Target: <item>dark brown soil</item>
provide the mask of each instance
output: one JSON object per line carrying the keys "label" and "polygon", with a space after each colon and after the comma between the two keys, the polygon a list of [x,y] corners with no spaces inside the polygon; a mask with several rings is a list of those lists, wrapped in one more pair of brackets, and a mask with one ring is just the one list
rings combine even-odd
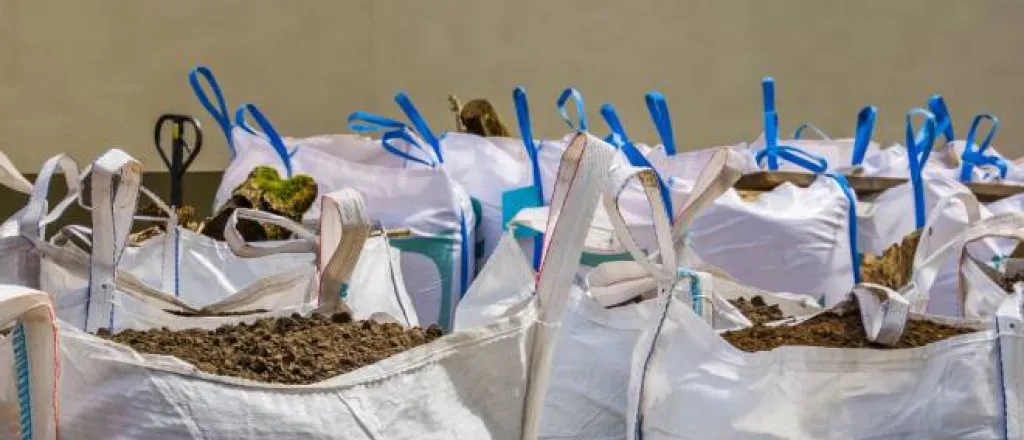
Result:
{"label": "dark brown soil", "polygon": [[897,345],[893,347],[876,344],[869,341],[863,329],[859,309],[854,302],[840,304],[835,308],[797,325],[770,327],[758,324],[745,329],[723,333],[722,337],[739,349],[746,352],[767,351],[783,346],[810,346],[844,348],[909,348],[922,346],[955,336],[975,332],[973,329],[948,326],[926,321],[910,320]]}
{"label": "dark brown soil", "polygon": [[243,324],[224,326],[212,331],[195,329],[176,331],[157,329],[146,331],[126,330],[112,336],[105,328],[96,333],[102,337],[127,345],[140,352],[174,356],[192,364],[204,372],[265,382],[289,384],[308,384],[315,383],[376,362],[396,354],[439,338],[443,332],[437,327],[407,329],[398,324],[367,321],[353,322],[350,313],[340,313],[329,316],[314,314],[308,318],[295,314],[289,317],[262,319],[250,325]]}
{"label": "dark brown soil", "polygon": [[1013,285],[1018,282],[1024,282],[1024,272],[1012,276],[1003,278],[1000,282],[1000,284],[1004,291],[1009,292],[1013,292]]}
{"label": "dark brown soil", "polygon": [[861,267],[861,273],[862,281],[882,285],[897,290],[903,287],[910,282],[913,269],[913,260],[920,237],[920,229],[905,237],[900,243],[896,243],[887,248],[880,257],[869,254],[862,254]]}
{"label": "dark brown soil", "polygon": [[13,330],[13,327],[7,327],[9,328],[0,329],[0,336],[5,337],[9,335]]}
{"label": "dark brown soil", "polygon": [[265,313],[268,311],[264,309],[260,309],[245,311],[240,311],[228,312],[214,313],[206,311],[189,312],[169,309],[165,309],[164,311],[174,315],[188,317],[206,317],[229,316],[241,316],[259,313]]}
{"label": "dark brown soil", "polygon": [[735,307],[754,324],[762,324],[777,321],[785,318],[785,317],[778,305],[768,305],[761,296],[754,296],[749,300],[742,298],[728,301]]}

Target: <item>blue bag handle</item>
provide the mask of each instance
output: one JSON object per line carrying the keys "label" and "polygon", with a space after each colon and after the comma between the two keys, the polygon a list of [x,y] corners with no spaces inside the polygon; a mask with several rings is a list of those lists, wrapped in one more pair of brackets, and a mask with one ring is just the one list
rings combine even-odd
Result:
{"label": "blue bag handle", "polygon": [[[588,131],[587,123],[587,119],[585,114],[583,97],[580,92],[570,86],[564,90],[559,97],[556,103],[557,110],[563,119],[572,130]],[[575,101],[579,122],[578,127],[574,125],[568,114],[566,107],[566,103],[570,97]]]}
{"label": "blue bag handle", "polygon": [[401,130],[406,128],[405,124],[397,120],[363,111],[355,111],[348,116],[347,121],[348,128],[354,132],[359,133],[371,133],[388,131],[393,130]]}
{"label": "blue bag handle", "polygon": [[240,128],[249,134],[257,136],[261,136],[261,133],[256,128],[252,127],[244,117],[239,115],[240,114],[236,112],[235,122],[234,123],[236,127]]}
{"label": "blue bag handle", "polygon": [[387,151],[406,160],[416,162],[431,167],[436,167],[436,163],[416,157],[410,154],[393,144],[394,140],[401,140],[422,151],[426,152],[425,148],[414,138],[411,135],[407,128],[386,131],[382,134],[381,141],[383,148]]}
{"label": "blue bag handle", "polygon": [[646,94],[645,101],[654,124],[659,134],[667,156],[674,156],[677,152],[670,116],[665,97],[659,92],[653,91]]}
{"label": "blue bag handle", "polygon": [[868,147],[873,136],[877,115],[877,107],[870,105],[865,107],[858,113],[851,164],[855,166],[863,163]]}
{"label": "blue bag handle", "polygon": [[[531,163],[532,170],[533,184],[540,190],[542,190],[542,184],[539,164],[538,151],[532,132],[532,125],[529,113],[528,102],[525,89],[521,86],[515,88],[513,94],[513,99],[516,111],[519,128],[525,148]],[[541,200],[543,198],[541,193]]]}
{"label": "blue bag handle", "polygon": [[943,97],[938,94],[933,94],[928,101],[928,107],[930,111],[934,116],[936,120],[936,133],[942,133],[946,139],[946,143],[952,142],[956,139],[952,123],[951,117]]}
{"label": "blue bag handle", "polygon": [[614,107],[610,104],[606,102],[601,108],[600,112],[602,116],[606,121],[612,132],[606,140],[621,150],[629,162],[633,166],[649,168],[656,174],[666,212],[670,222],[674,222],[674,216],[669,189],[660,175],[651,164],[629,139],[620,120]]}
{"label": "blue bag handle", "polygon": [[[914,197],[915,220],[916,228],[923,228],[926,222],[926,215],[924,191],[922,173],[931,152],[932,146],[938,134],[938,124],[934,114],[921,108],[914,108],[906,114],[906,137],[911,181]],[[915,135],[914,128],[914,116],[923,116],[924,120],[920,132]]]}
{"label": "blue bag handle", "polygon": [[[520,131],[524,146],[531,164],[532,183],[537,195],[537,200],[544,202],[542,180],[539,163],[538,150],[532,132],[532,125],[529,113],[528,102],[525,89],[518,85],[514,90],[513,95],[513,99]],[[532,263],[535,270],[539,270],[540,265],[543,253],[543,248],[544,238],[542,233],[534,237],[534,243]]]}
{"label": "blue bag handle", "polygon": [[[227,144],[233,159],[236,153],[231,132],[233,127],[231,122],[230,115],[226,102],[221,89],[213,74],[211,69],[203,65],[199,65],[190,71],[188,77],[191,88],[203,107],[208,111],[211,116],[219,125],[227,141]],[[206,93],[200,81],[200,77],[205,80],[217,101],[216,107]]]}
{"label": "blue bag handle", "polygon": [[778,145],[778,118],[775,108],[775,89],[773,77],[765,77],[762,81],[762,87],[764,111],[765,148],[754,157],[758,164],[767,159],[769,170],[774,171],[779,169],[779,158],[790,162],[815,174],[824,172],[828,167],[827,161],[823,158],[795,147]]}
{"label": "blue bag handle", "polygon": [[[382,133],[381,144],[385,150],[404,159],[434,167],[437,163],[414,156],[393,144],[394,140],[401,140],[406,142],[412,147],[424,152],[428,157],[437,154],[440,148],[434,149],[434,153],[429,153],[422,144],[414,139],[409,132],[409,127],[404,123],[395,119],[363,111],[354,111],[347,117],[347,125],[352,132],[363,133]],[[410,109],[412,114],[407,113],[411,119],[418,116],[423,128],[427,126],[413,105]],[[412,105],[407,96],[398,105],[403,106],[402,102]],[[427,140],[426,136],[434,136],[428,129],[426,134],[420,133]],[[400,98],[396,96],[396,102]]]}
{"label": "blue bag handle", "polygon": [[439,139],[431,130],[422,116],[409,97],[405,92],[398,92],[395,97],[395,101],[404,112],[419,134],[430,146],[433,149],[439,164],[444,162]]}
{"label": "blue bag handle", "polygon": [[[620,149],[624,149],[627,143],[630,143],[628,137],[613,105],[606,103],[600,108],[600,113],[608,125],[611,132],[605,140],[610,144]],[[628,152],[624,151],[631,164],[635,166],[639,166],[630,155]]]}
{"label": "blue bag handle", "polygon": [[825,174],[834,180],[841,188],[850,204],[848,216],[849,228],[849,237],[851,253],[851,259],[853,267],[854,283],[858,284],[862,281],[860,268],[861,264],[861,257],[857,243],[857,228],[856,207],[857,201],[855,193],[851,188],[845,176],[839,174],[829,173]]}
{"label": "blue bag handle", "polygon": [[757,153],[755,159],[759,164],[767,158],[770,163],[773,157],[777,160],[782,159],[805,169],[814,174],[819,174],[825,172],[828,168],[827,161],[822,157],[813,154],[801,149],[789,146],[775,146],[771,149],[767,148]]}
{"label": "blue bag handle", "polygon": [[[1000,123],[999,119],[995,116],[987,113],[983,113],[975,116],[970,127],[967,137],[964,151],[961,157],[962,161],[960,177],[961,182],[967,183],[971,181],[971,172],[975,166],[982,166],[989,165],[996,166],[1000,173],[1000,178],[1005,178],[1008,171],[1008,167],[1006,160],[994,155],[986,156],[984,153],[989,147],[995,134],[997,133]],[[977,150],[974,149],[977,132],[980,125],[983,120],[988,120],[991,125],[983,140],[978,146]]]}
{"label": "blue bag handle", "polygon": [[818,135],[821,139],[826,140],[832,139],[822,130],[815,124],[811,122],[805,122],[799,126],[795,129],[792,136],[794,140],[801,140],[804,130],[809,129]]}
{"label": "blue bag handle", "polygon": [[291,156],[277,131],[269,121],[255,105],[251,103],[245,103],[240,106],[236,113],[236,121],[241,125],[245,123],[246,113],[250,114],[264,134],[264,136],[278,155],[283,163],[285,168],[287,178],[293,177]]}

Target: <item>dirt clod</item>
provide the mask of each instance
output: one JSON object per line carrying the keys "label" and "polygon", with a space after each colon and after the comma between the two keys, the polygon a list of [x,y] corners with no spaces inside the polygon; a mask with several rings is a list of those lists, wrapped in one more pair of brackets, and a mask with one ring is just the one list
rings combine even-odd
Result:
{"label": "dirt clod", "polygon": [[126,345],[144,353],[174,356],[192,364],[204,372],[265,382],[292,384],[308,384],[315,383],[376,362],[441,337],[443,332],[436,325],[424,330],[418,327],[407,329],[398,324],[367,321],[352,321],[351,314],[339,313],[328,318],[317,314],[306,317],[296,314],[286,317],[261,319],[252,323],[223,326],[214,330],[195,329],[172,331],[166,328],[145,331],[127,330],[112,335],[105,328],[98,331],[98,336]]}
{"label": "dirt clod", "polygon": [[862,325],[859,309],[855,302],[848,302],[796,325],[771,327],[759,324],[744,329],[723,333],[722,337],[739,349],[746,352],[767,351],[783,346],[810,346],[844,348],[908,348],[917,347],[975,331],[969,328],[956,327],[920,320],[909,320],[898,343],[893,347],[873,343],[868,340]]}
{"label": "dirt clod", "polygon": [[735,307],[754,324],[762,324],[776,321],[784,319],[785,317],[778,305],[768,305],[761,296],[754,296],[748,300],[745,298],[740,298],[728,301]]}
{"label": "dirt clod", "polygon": [[896,243],[887,248],[881,257],[870,254],[862,254],[861,267],[861,273],[862,281],[882,285],[897,290],[909,283],[913,269],[913,260],[921,233],[919,229],[905,237],[900,243]]}
{"label": "dirt clod", "polygon": [[1021,272],[1014,275],[1002,278],[1000,281],[1000,285],[1004,291],[1010,293],[1014,291],[1013,285],[1019,282],[1024,282],[1024,272]]}

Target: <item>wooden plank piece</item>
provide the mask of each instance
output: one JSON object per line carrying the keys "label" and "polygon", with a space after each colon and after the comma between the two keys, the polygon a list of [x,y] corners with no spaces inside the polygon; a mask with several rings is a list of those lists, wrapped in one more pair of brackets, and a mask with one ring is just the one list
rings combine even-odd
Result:
{"label": "wooden plank piece", "polygon": [[[735,189],[750,191],[770,191],[785,181],[801,187],[807,187],[815,180],[815,174],[785,171],[761,171],[744,175],[735,185]],[[872,177],[852,175],[846,177],[851,187],[858,195],[865,196],[875,194],[905,183],[909,179],[886,177]],[[983,203],[988,203],[1024,192],[1024,186],[993,183],[970,183],[966,185],[978,198]]]}

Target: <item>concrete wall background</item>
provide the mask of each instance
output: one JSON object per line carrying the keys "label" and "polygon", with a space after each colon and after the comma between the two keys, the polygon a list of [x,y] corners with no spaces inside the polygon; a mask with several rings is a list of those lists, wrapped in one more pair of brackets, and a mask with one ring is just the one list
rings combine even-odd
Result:
{"label": "concrete wall background", "polygon": [[783,132],[810,118],[832,135],[850,135],[857,109],[869,103],[879,107],[880,130],[875,137],[887,143],[902,139],[903,113],[937,91],[946,95],[962,137],[974,112],[994,111],[1004,122],[995,144],[1014,156],[1023,155],[1024,117],[1024,60],[1020,53],[1024,39],[1024,3],[1017,1],[901,0],[830,1],[812,0],[630,0],[526,0],[502,2],[483,0],[179,0],[173,3],[130,0],[0,0],[0,146],[24,172],[35,172],[47,156],[65,150],[85,163],[110,146],[120,146],[143,160],[150,170],[163,170],[151,142],[153,120],[162,112],[181,111],[201,115],[209,139],[194,170],[221,170],[229,160],[222,136],[188,89],[186,74],[193,65],[204,62],[215,70],[232,108],[245,101],[257,103],[284,134],[301,135],[344,131],[347,113],[359,109],[399,115],[391,97],[398,90],[407,90],[436,128],[453,125],[444,97],[453,92],[462,98],[487,97],[497,105],[505,120],[514,126],[510,91],[516,84],[528,87],[536,133],[550,138],[566,132],[553,107],[558,91],[572,84],[585,94],[592,122],[602,102],[615,102],[633,138],[656,141],[641,96],[650,89],[662,90],[668,98],[680,146],[687,149],[753,139],[760,130],[760,77],[771,74],[778,82],[778,101]]}

